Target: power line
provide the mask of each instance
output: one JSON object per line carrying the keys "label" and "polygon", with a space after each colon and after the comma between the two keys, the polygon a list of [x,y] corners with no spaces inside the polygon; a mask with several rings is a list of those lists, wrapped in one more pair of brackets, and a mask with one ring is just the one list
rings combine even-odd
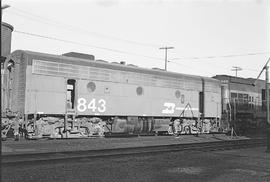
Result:
{"label": "power line", "polygon": [[51,37],[43,35],[31,33],[17,30],[14,30],[13,32],[22,34],[26,35],[31,36],[42,38],[58,41],[59,41],[72,44],[83,46],[90,47],[98,49],[100,49],[108,51],[120,53],[122,54],[133,55],[147,58],[161,61],[162,59],[145,55],[138,54],[136,53],[130,52],[114,49],[102,47],[88,44],[81,43],[79,42],[73,41],[62,39],[57,38],[55,37]]}
{"label": "power line", "polygon": [[[71,31],[78,30],[82,32],[94,35],[99,37],[122,41],[132,44],[135,44],[144,46],[159,47],[159,45],[150,44],[144,43],[123,39],[94,32],[89,31],[76,26],[69,25],[58,21],[53,20],[34,14],[27,11],[13,7],[11,8],[17,12],[12,14],[16,14],[21,17],[23,16],[33,21],[37,22],[41,22],[47,24],[54,25],[62,27],[65,26],[66,31],[68,29]],[[133,55],[161,61],[160,60],[162,59],[159,58],[143,55],[138,54],[119,50],[101,47],[96,46],[73,41],[66,40],[53,37],[49,37],[47,36],[30,33],[27,32],[17,31],[17,33],[20,33],[38,37],[43,38],[70,43],[83,46],[92,47],[105,50],[119,53],[124,54]],[[226,55],[216,56],[194,57],[173,58],[167,61],[176,64],[180,65],[176,62],[170,61],[173,60],[194,60],[205,59],[226,58],[244,56],[250,56],[266,54],[270,54],[270,52],[261,52],[257,53],[250,53],[242,54]],[[258,70],[244,69],[247,70],[252,71],[256,71]]]}
{"label": "power line", "polygon": [[243,70],[246,70],[254,72],[259,72],[261,70],[257,69],[253,69],[247,68],[243,68]]}
{"label": "power line", "polygon": [[[157,45],[148,43],[144,43],[132,40],[124,39],[117,37],[109,35],[107,35],[95,32],[89,31],[80,27],[67,24],[57,21],[46,18],[43,17],[32,13],[27,12],[27,11],[16,8],[13,7],[13,9],[21,14],[25,14],[29,16],[27,18],[33,21],[35,21],[41,23],[40,19],[44,21],[42,23],[49,24],[47,23],[62,27],[64,26],[70,28],[68,29],[74,31],[75,30],[89,34],[91,34],[91,36],[95,36],[103,38],[125,42],[125,43],[137,45],[151,47],[158,47],[161,45]],[[35,19],[39,19],[40,20],[35,20]],[[46,22],[44,22],[45,19]]]}
{"label": "power line", "polygon": [[[22,34],[35,37],[43,38],[51,40],[59,41],[72,44],[88,47],[90,47],[104,50],[112,52],[115,52],[128,55],[132,55],[136,56],[143,57],[150,59],[160,61],[158,62],[163,62],[163,59],[155,57],[144,55],[139,54],[131,52],[124,51],[115,49],[108,48],[96,46],[94,45],[86,44],[74,41],[67,40],[63,39],[58,39],[60,38],[46,36],[38,34],[31,33],[17,30],[14,30],[13,32]],[[166,60],[169,62],[180,66],[191,67],[178,62],[177,62],[170,60]],[[255,72],[255,71],[257,72],[258,70],[248,68],[244,68],[244,70],[252,71]]]}
{"label": "power line", "polygon": [[[35,37],[43,38],[51,40],[59,41],[72,44],[88,47],[90,47],[104,50],[114,52],[125,54],[138,56],[147,58],[159,61],[159,62],[163,62],[163,59],[149,56],[139,54],[135,53],[128,52],[119,50],[113,49],[102,47],[92,45],[88,44],[80,43],[81,42],[72,41],[61,39],[55,37],[51,37],[37,34],[27,32],[16,30],[13,31],[13,32],[22,34]],[[189,68],[193,69],[192,67],[179,63],[172,61],[167,60],[170,62],[179,66],[191,67]]]}
{"label": "power line", "polygon": [[233,54],[229,55],[213,56],[197,57],[188,57],[176,58],[172,58],[172,60],[192,60],[207,59],[225,58],[237,57],[248,56],[263,55],[270,54],[270,51],[266,51],[266,52],[249,53],[241,54]]}
{"label": "power line", "polygon": [[[74,41],[67,40],[63,39],[58,39],[60,38],[46,36],[38,34],[31,33],[17,30],[14,30],[13,32],[22,34],[35,37],[48,39],[51,40],[59,41],[72,44],[88,47],[90,47],[104,50],[114,52],[120,53],[122,54],[133,55],[147,58],[159,61],[159,62],[163,62],[163,59],[155,57],[147,56],[148,55],[143,55],[135,53],[124,51],[113,49],[102,47],[92,45],[88,44],[86,44]],[[192,67],[179,63],[172,61],[167,61],[170,62],[179,66],[183,66],[192,68],[193,69]]]}

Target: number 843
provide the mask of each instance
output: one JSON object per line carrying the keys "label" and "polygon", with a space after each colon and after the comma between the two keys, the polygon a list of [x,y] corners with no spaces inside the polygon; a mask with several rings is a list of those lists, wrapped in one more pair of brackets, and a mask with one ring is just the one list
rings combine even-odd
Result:
{"label": "number 843", "polygon": [[88,103],[86,99],[84,98],[79,98],[77,104],[77,109],[79,112],[83,112],[87,110],[88,109],[92,111],[93,112],[97,112],[95,111],[101,112],[101,113],[106,111],[106,101],[104,99],[100,99],[98,100],[94,98]]}

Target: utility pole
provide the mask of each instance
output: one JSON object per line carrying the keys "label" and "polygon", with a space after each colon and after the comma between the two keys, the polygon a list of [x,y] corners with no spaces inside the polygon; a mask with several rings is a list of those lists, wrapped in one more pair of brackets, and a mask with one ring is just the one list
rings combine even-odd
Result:
{"label": "utility pole", "polygon": [[232,66],[234,67],[230,70],[233,71],[235,71],[236,73],[236,78],[237,76],[237,72],[243,70],[242,69],[242,68],[236,66]]}
{"label": "utility pole", "polygon": [[269,107],[269,89],[268,85],[269,81],[269,76],[268,72],[269,66],[266,66],[265,69],[265,78],[266,84],[265,82],[266,93],[265,91],[266,96],[266,100],[267,108],[266,106],[267,110],[267,120],[268,124],[270,124],[270,120]]}
{"label": "utility pole", "polygon": [[165,49],[165,71],[167,71],[167,50],[170,49],[174,49],[174,47],[162,47],[158,49]]}
{"label": "utility pole", "polygon": [[270,109],[269,104],[270,104],[269,97],[269,85],[268,87],[269,81],[269,74],[268,70],[269,68],[268,64],[270,60],[270,57],[261,71],[259,75],[253,84],[253,86],[255,86],[257,81],[264,70],[265,70],[265,85],[266,105],[267,105],[266,108],[267,111],[266,111],[268,127],[266,128],[267,146],[267,150],[265,151],[270,152],[270,114],[269,107]]}
{"label": "utility pole", "polygon": [[[269,67],[267,64],[265,67],[265,72],[266,76],[265,74],[266,87],[265,85],[266,90],[265,94],[266,94],[267,113],[267,119],[268,125],[270,125],[270,121],[269,106],[269,90],[268,86],[269,80],[269,76],[268,71]],[[268,126],[267,133],[267,152],[270,152],[270,126]]]}

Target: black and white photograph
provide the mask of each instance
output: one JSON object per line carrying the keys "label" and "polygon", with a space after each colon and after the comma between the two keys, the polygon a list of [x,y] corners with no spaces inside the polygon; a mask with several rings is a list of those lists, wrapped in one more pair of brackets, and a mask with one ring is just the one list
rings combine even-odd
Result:
{"label": "black and white photograph", "polygon": [[1,181],[6,182],[245,182],[270,182],[270,85],[269,81],[270,53],[270,1],[266,0],[0,0],[1,8],[1,49],[0,53],[1,69]]}

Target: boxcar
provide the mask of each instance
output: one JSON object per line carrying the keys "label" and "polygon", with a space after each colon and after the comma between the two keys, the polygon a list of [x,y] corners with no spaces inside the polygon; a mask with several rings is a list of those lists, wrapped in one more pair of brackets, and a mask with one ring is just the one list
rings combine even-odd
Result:
{"label": "boxcar", "polygon": [[168,130],[173,125],[171,132],[190,133],[198,128],[198,121],[202,121],[200,132],[218,131],[221,114],[221,90],[220,81],[212,78],[175,73],[161,70],[140,68],[132,65],[125,65],[117,63],[109,63],[102,61],[89,60],[71,57],[47,54],[28,51],[17,50],[7,59],[4,65],[5,70],[3,79],[3,112],[7,115],[20,115],[22,124],[28,131],[30,137],[87,137],[96,134],[103,135],[107,132],[112,133],[155,133]]}

